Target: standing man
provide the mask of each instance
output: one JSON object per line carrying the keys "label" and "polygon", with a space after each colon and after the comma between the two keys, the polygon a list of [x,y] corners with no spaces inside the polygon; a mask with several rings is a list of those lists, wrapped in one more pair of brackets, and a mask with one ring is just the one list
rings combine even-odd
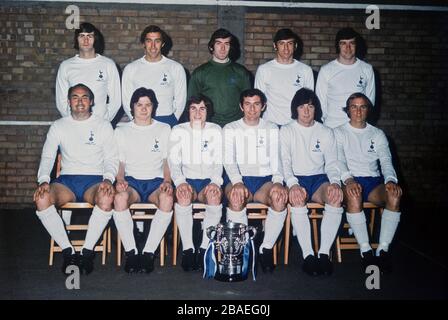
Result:
{"label": "standing man", "polygon": [[322,109],[322,120],[325,125],[331,128],[337,127],[349,121],[344,109],[347,98],[354,92],[360,92],[366,95],[374,105],[375,101],[375,85],[374,72],[372,66],[356,57],[356,50],[360,35],[351,28],[343,28],[337,32],[335,44],[338,57],[334,60],[321,67],[318,77],[316,87],[316,93],[321,103]]}
{"label": "standing man", "polygon": [[[372,264],[378,264],[382,273],[391,271],[389,248],[400,220],[401,213],[399,208],[402,190],[398,184],[398,180],[392,162],[387,139],[383,131],[367,123],[366,120],[372,108],[372,104],[366,95],[359,93],[353,93],[347,100],[345,110],[350,118],[349,122],[335,130],[338,148],[339,163],[343,184],[344,198],[347,205],[347,219],[360,247],[361,255],[364,268]],[[375,254],[370,246],[365,217],[362,204],[367,201],[379,206],[385,206],[381,219],[381,227],[378,247]]]}
{"label": "standing man", "polygon": [[108,58],[101,55],[104,50],[104,40],[102,35],[98,29],[92,24],[85,22],[80,25],[79,29],[75,29],[74,44],[74,48],[79,51],[75,56],[63,61],[60,66],[57,74],[56,83],[56,105],[62,117],[69,116],[71,113],[70,105],[67,104],[67,95],[69,88],[79,83],[83,83],[91,89],[95,96],[95,105],[92,111],[96,115],[108,121],[112,121],[121,106],[121,94],[120,77],[115,62]]}
{"label": "standing man", "polygon": [[240,107],[244,114],[243,118],[228,124],[224,127],[225,141],[225,158],[224,167],[228,176],[225,193],[228,200],[228,204],[226,220],[238,223],[248,224],[246,204],[250,202],[258,202],[269,206],[264,228],[264,238],[259,248],[260,260],[263,272],[272,272],[274,268],[272,249],[283,227],[286,216],[286,207],[288,195],[286,189],[283,185],[283,177],[281,171],[278,143],[278,126],[261,118],[262,113],[266,107],[266,96],[258,89],[249,89],[241,92]]}
{"label": "standing man", "polygon": [[123,73],[122,86],[122,95],[123,107],[129,119],[133,119],[130,109],[130,103],[131,97],[135,90],[141,87],[149,88],[155,91],[159,105],[157,109],[157,113],[154,119],[168,124],[172,127],[177,123],[185,107],[187,87],[185,70],[181,64],[162,55],[162,48],[167,44],[169,39],[167,34],[157,26],[151,25],[143,30],[140,37],[145,53],[143,57],[134,61],[126,66]]}
{"label": "standing man", "polygon": [[[70,115],[57,120],[51,125],[44,145],[38,172],[38,187],[34,194],[34,198],[37,208],[36,214],[50,235],[62,249],[64,259],[62,269],[64,274],[68,265],[77,265],[87,274],[93,272],[94,247],[113,214],[114,189],[113,185],[118,169],[118,152],[113,137],[113,130],[110,123],[99,117],[90,113],[94,103],[94,95],[88,87],[82,84],[78,84],[68,89],[68,99],[71,111]],[[95,205],[91,214],[85,241],[79,258],[67,236],[64,224],[55,207],[73,201],[84,201]],[[50,176],[59,147],[62,156],[61,167],[61,175],[50,183]]]}
{"label": "standing man", "polygon": [[276,55],[274,59],[259,66],[255,78],[255,88],[259,89],[266,94],[267,100],[267,108],[263,118],[279,125],[284,125],[291,121],[290,103],[296,91],[304,87],[314,90],[314,78],[312,69],[307,65],[293,58],[296,52],[299,57],[301,53],[300,43],[300,39],[296,33],[289,29],[279,29],[276,33],[273,39],[273,45]]}
{"label": "standing man", "polygon": [[[283,165],[285,180],[289,189],[289,201],[291,205],[291,221],[301,247],[304,260],[303,271],[312,276],[322,274],[331,275],[333,267],[329,257],[330,249],[334,241],[341,222],[343,210],[341,206],[343,195],[340,185],[336,141],[332,130],[316,121],[321,115],[319,100],[313,91],[302,87],[295,95],[291,103],[291,114],[294,121],[280,129],[281,155]],[[321,239],[319,251],[316,258],[311,243],[311,234],[307,204],[310,200],[325,205],[320,231]]]}
{"label": "standing man", "polygon": [[251,87],[249,73],[243,66],[233,61],[237,47],[237,40],[235,36],[226,29],[218,29],[212,35],[208,45],[209,52],[212,54],[212,59],[195,69],[191,77],[188,89],[188,97],[195,96],[202,94],[210,98],[213,103],[215,113],[211,120],[223,127],[227,123],[240,119],[242,115],[239,105],[239,97],[241,92]]}

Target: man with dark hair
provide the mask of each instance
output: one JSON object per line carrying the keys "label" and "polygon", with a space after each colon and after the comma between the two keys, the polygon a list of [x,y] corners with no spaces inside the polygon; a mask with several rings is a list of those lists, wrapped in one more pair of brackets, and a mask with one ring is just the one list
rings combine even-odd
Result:
{"label": "man with dark hair", "polygon": [[237,47],[237,38],[226,29],[218,29],[212,35],[208,45],[209,52],[212,54],[212,59],[195,69],[191,77],[188,89],[188,96],[203,94],[210,98],[213,102],[215,113],[211,121],[223,126],[230,122],[241,118],[241,112],[238,101],[240,93],[244,90],[251,87],[249,73],[243,66],[233,61]]}
{"label": "man with dark hair", "polygon": [[[109,122],[90,112],[93,105],[93,92],[83,84],[79,84],[68,89],[69,94],[68,99],[71,112],[69,116],[57,120],[51,125],[44,145],[38,173],[38,181],[39,185],[33,197],[37,207],[37,215],[50,235],[62,249],[64,260],[62,270],[65,274],[67,265],[76,265],[88,274],[93,271],[94,247],[112,216],[112,208],[114,197],[113,183],[118,169],[118,153],[113,138],[113,129]],[[61,206],[68,202],[84,201],[95,205],[91,215],[85,240],[80,257],[78,256],[69,240],[62,220],[56,210],[55,206]],[[50,174],[59,148],[62,156],[61,166],[61,175],[50,183]]]}
{"label": "man with dark hair", "polygon": [[[280,128],[281,156],[285,180],[289,190],[289,202],[291,206],[291,221],[303,254],[304,261],[303,266],[303,271],[312,276],[321,274],[330,275],[334,268],[329,258],[329,251],[334,241],[341,222],[343,210],[341,204],[343,195],[340,185],[339,173],[337,163],[337,151],[335,138],[332,130],[316,121],[316,111],[320,109],[319,99],[311,89],[301,88],[295,95],[291,103],[291,113],[294,121]],[[307,204],[308,201],[316,202],[325,205],[321,228],[321,239],[318,257],[315,256],[311,243],[311,235]]]}
{"label": "man with dark hair", "polygon": [[157,113],[154,119],[168,124],[172,127],[177,123],[185,107],[187,87],[185,70],[181,64],[163,55],[163,49],[166,45],[168,40],[167,34],[157,26],[151,25],[143,30],[140,37],[140,41],[146,54],[143,57],[134,61],[126,66],[123,73],[122,84],[122,95],[123,107],[128,117],[132,120],[133,116],[130,112],[130,100],[131,96],[136,89],[142,87],[153,89],[159,102]]}
{"label": "man with dark hair", "polygon": [[372,66],[357,57],[357,45],[361,36],[351,28],[344,28],[339,30],[336,36],[335,44],[338,57],[334,60],[322,66],[318,75],[316,87],[316,93],[321,103],[323,115],[322,120],[325,125],[332,128],[342,125],[349,121],[347,115],[343,109],[348,96],[354,92],[363,92],[374,104],[375,98],[375,85],[374,72]]}
{"label": "man with dark hair", "polygon": [[263,272],[272,272],[274,268],[272,249],[283,227],[286,216],[287,191],[283,184],[283,179],[279,154],[278,125],[261,118],[261,114],[266,108],[266,96],[258,89],[249,89],[242,92],[240,97],[240,107],[243,113],[243,118],[228,124],[224,127],[225,141],[225,150],[224,167],[226,171],[225,192],[228,202],[226,221],[248,224],[246,204],[250,202],[258,202],[269,206],[268,213],[264,227],[264,238],[259,248],[260,260]]}
{"label": "man with dark hair", "polygon": [[301,52],[301,41],[297,34],[290,29],[279,29],[276,33],[273,39],[273,45],[275,52],[275,58],[259,66],[256,73],[255,80],[255,86],[266,94],[268,107],[262,118],[280,125],[284,125],[291,121],[290,107],[290,103],[296,91],[304,87],[314,90],[314,78],[312,69],[307,65],[293,58],[296,52]]}
{"label": "man with dark hair", "polygon": [[[353,93],[347,100],[345,110],[350,118],[349,122],[335,129],[335,135],[337,140],[339,164],[343,185],[344,197],[347,207],[347,219],[359,245],[364,268],[372,264],[378,264],[382,273],[391,271],[389,248],[400,220],[400,201],[402,193],[393,165],[387,139],[383,131],[367,123],[367,117],[372,108],[372,104],[366,95],[359,93]],[[381,219],[381,227],[378,247],[375,255],[370,245],[366,223],[366,219],[363,209],[363,204],[366,200],[380,206],[385,206]]]}
{"label": "man with dark hair", "polygon": [[[117,229],[120,234],[126,253],[126,260],[125,271],[129,273],[140,271],[151,273],[154,269],[154,254],[170,223],[173,212],[173,190],[167,162],[168,150],[168,141],[171,129],[168,125],[152,118],[158,108],[158,101],[153,90],[141,87],[135,90],[131,97],[130,104],[130,111],[133,117],[132,122],[119,126],[115,129],[115,139],[118,147],[120,164],[117,177],[116,189],[117,193],[114,202],[115,211],[113,215]],[[158,208],[152,221],[149,233],[143,248],[138,248],[133,233],[133,223],[129,209],[130,204],[144,202],[154,203]]]}
{"label": "man with dark hair", "polygon": [[113,120],[118,111],[121,106],[121,90],[119,74],[115,62],[106,57],[102,56],[104,49],[104,40],[100,31],[92,24],[84,22],[75,30],[74,43],[74,47],[79,53],[73,57],[63,61],[59,68],[56,80],[56,105],[62,117],[70,115],[70,108],[67,104],[67,92],[70,87],[78,83],[83,83],[91,88],[96,98],[96,102],[93,109],[93,113],[109,121]]}
{"label": "man with dark hair", "polygon": [[[223,182],[222,175],[222,144],[221,127],[214,123],[208,122],[209,115],[213,113],[213,104],[207,96],[191,96],[187,103],[185,122],[174,127],[171,133],[170,141],[171,145],[169,159],[169,163],[172,180],[176,187],[175,217],[178,225],[183,247],[182,256],[182,268],[186,271],[202,268],[205,251],[209,242],[206,232],[207,228],[218,224],[222,214],[222,193],[221,186]],[[193,237],[193,211],[192,206],[193,202],[205,203],[204,219],[202,225],[202,235],[198,237]],[[196,248],[193,242],[193,238],[202,239],[201,244]]]}

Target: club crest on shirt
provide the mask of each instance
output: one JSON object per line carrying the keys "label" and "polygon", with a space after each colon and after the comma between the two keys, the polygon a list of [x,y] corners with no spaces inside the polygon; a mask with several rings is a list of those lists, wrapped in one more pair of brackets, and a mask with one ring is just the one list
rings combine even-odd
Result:
{"label": "club crest on shirt", "polygon": [[151,150],[153,152],[160,152],[159,140],[156,137],[154,140],[154,143]]}
{"label": "club crest on shirt", "polygon": [[316,139],[316,142],[313,149],[312,148],[312,152],[322,152],[321,148],[320,147],[320,143],[319,139]]}
{"label": "club crest on shirt", "polygon": [[163,76],[160,83],[161,86],[165,86],[169,84],[168,79],[169,81],[168,76],[166,73],[163,73]]}
{"label": "club crest on shirt", "polygon": [[297,75],[297,79],[295,81],[293,85],[296,86],[301,86],[301,79],[300,75]]}
{"label": "club crest on shirt", "polygon": [[265,147],[266,143],[266,139],[264,135],[259,135],[258,138],[256,147],[258,148],[262,148]]}
{"label": "club crest on shirt", "polygon": [[204,140],[202,141],[201,142],[201,152],[207,152],[208,150],[209,142],[208,140]]}
{"label": "club crest on shirt", "polygon": [[99,70],[98,69],[98,74],[97,81],[105,81],[105,76],[103,71]]}
{"label": "club crest on shirt", "polygon": [[367,84],[364,78],[360,75],[358,82],[356,86],[363,91],[364,91],[365,87],[366,89]]}
{"label": "club crest on shirt", "polygon": [[87,140],[87,142],[85,142],[85,144],[90,145],[94,145],[96,144],[95,140],[95,136],[92,130],[91,132],[90,130],[90,134]]}
{"label": "club crest on shirt", "polygon": [[371,139],[370,142],[370,146],[367,152],[369,153],[373,153],[376,152],[375,148],[375,144],[374,140]]}

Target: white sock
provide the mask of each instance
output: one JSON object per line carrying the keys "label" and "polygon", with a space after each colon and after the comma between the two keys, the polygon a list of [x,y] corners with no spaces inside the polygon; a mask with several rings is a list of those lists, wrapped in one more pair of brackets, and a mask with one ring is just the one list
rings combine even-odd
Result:
{"label": "white sock", "polygon": [[308,209],[305,205],[304,207],[291,207],[291,220],[293,228],[296,232],[299,244],[302,250],[303,258],[305,258],[309,255],[314,255],[311,242],[311,230],[308,215]]}
{"label": "white sock", "polygon": [[264,238],[262,243],[260,246],[259,251],[262,255],[263,248],[272,249],[281,231],[282,231],[287,211],[286,209],[280,212],[276,211],[269,207],[267,217],[265,221],[264,230]]}
{"label": "white sock", "polygon": [[222,214],[222,204],[215,206],[206,205],[205,214],[205,216],[202,225],[203,231],[202,242],[200,246],[200,247],[204,249],[207,248],[210,239],[208,237],[206,233],[207,232],[207,228],[211,226],[216,226],[220,221]]}
{"label": "white sock", "polygon": [[325,204],[324,212],[320,230],[321,232],[321,241],[320,245],[319,254],[324,254],[328,255],[331,247],[334,241],[342,219],[343,207],[335,207]]}
{"label": "white sock", "polygon": [[176,221],[179,231],[183,250],[194,249],[193,238],[193,217],[192,213],[193,209],[191,204],[187,206],[182,206],[175,202],[175,207],[174,212]]}
{"label": "white sock", "polygon": [[133,232],[133,227],[134,227],[132,218],[129,209],[123,211],[119,211],[113,210],[113,218],[124,248],[126,252],[133,250],[137,253],[137,250]]}
{"label": "white sock", "polygon": [[357,213],[346,213],[347,220],[349,224],[352,229],[356,239],[360,247],[361,254],[368,251],[372,249],[369,243],[369,239],[365,216],[364,211]]}
{"label": "white sock", "polygon": [[54,205],[53,205],[42,211],[35,211],[38,217],[47,231],[54,240],[63,250],[70,247],[72,248],[72,253],[75,252],[73,248],[68,237],[64,224],[56,209]]}
{"label": "white sock", "polygon": [[240,211],[234,211],[229,208],[227,208],[226,219],[227,222],[231,221],[235,223],[241,223],[247,225],[248,225],[248,220],[246,210],[246,208]]}
{"label": "white sock", "polygon": [[394,236],[400,220],[401,212],[397,212],[391,211],[387,209],[384,209],[382,214],[381,223],[379,242],[380,242],[375,255],[379,256],[380,251],[382,250],[386,252],[388,251],[389,246],[392,241]]}
{"label": "white sock", "polygon": [[114,210],[108,211],[104,211],[100,209],[96,204],[92,211],[92,213],[88,223],[88,228],[83,247],[83,249],[93,250],[98,240],[101,236],[104,230],[112,216]]}
{"label": "white sock", "polygon": [[167,229],[171,221],[173,211],[168,212],[164,212],[158,209],[155,214],[152,220],[149,234],[143,252],[154,253],[157,248]]}

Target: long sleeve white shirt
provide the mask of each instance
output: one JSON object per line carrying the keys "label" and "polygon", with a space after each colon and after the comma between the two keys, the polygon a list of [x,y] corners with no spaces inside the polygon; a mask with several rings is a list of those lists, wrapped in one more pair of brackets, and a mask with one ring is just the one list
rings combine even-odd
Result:
{"label": "long sleeve white shirt", "polygon": [[371,65],[359,59],[352,65],[347,65],[341,64],[336,59],[322,66],[319,72],[316,85],[316,94],[320,101],[323,115],[322,120],[325,125],[331,128],[335,128],[349,121],[347,114],[343,109],[346,105],[346,101],[350,95],[356,92],[360,92],[364,94],[371,100],[372,104],[375,104],[375,85],[374,72]]}
{"label": "long sleeve white shirt", "polygon": [[67,96],[69,88],[77,84],[82,83],[91,89],[94,94],[94,100],[95,104],[92,110],[94,114],[107,120],[112,121],[121,106],[121,87],[119,74],[116,65],[112,59],[97,54],[95,58],[89,59],[85,59],[81,58],[77,55],[62,62],[58,70],[56,81],[56,105],[62,117],[70,115],[70,109]]}
{"label": "long sleeve white shirt", "polygon": [[220,126],[214,123],[206,122],[204,128],[192,128],[189,121],[175,126],[171,132],[170,141],[169,164],[172,179],[176,187],[186,182],[186,179],[209,179],[220,187],[223,183],[222,174],[223,170],[222,159],[222,130]]}
{"label": "long sleeve white shirt", "polygon": [[268,120],[279,125],[284,125],[292,121],[291,116],[291,102],[298,89],[307,88],[314,90],[314,78],[312,69],[307,65],[299,61],[295,60],[290,64],[280,64],[274,59],[259,66],[255,76],[255,88],[259,89],[266,95],[267,101],[267,108],[263,115],[263,119]]}
{"label": "long sleeve white shirt", "polygon": [[157,178],[158,177],[163,178],[163,161],[167,159],[169,143],[169,137],[171,129],[169,125],[160,122],[153,119],[153,124],[146,126],[142,126],[136,125],[133,121],[119,126],[115,130],[115,139],[118,146],[120,162],[124,163],[125,167],[125,176],[131,176],[137,179],[145,180]]}
{"label": "long sleeve white shirt", "polygon": [[158,103],[158,107],[156,113],[157,116],[165,116],[173,114],[179,119],[185,107],[187,91],[186,74],[182,65],[175,61],[163,56],[161,60],[157,62],[149,62],[143,57],[134,61],[126,66],[123,73],[122,82],[122,94],[123,108],[130,119],[133,119],[130,110],[130,100],[135,90],[141,87],[151,89],[155,92]]}
{"label": "long sleeve white shirt", "polygon": [[340,184],[340,174],[338,169],[337,156],[337,146],[332,129],[326,127],[317,121],[310,127],[305,127],[301,125],[296,121],[284,126],[280,130],[281,152],[281,157],[283,165],[283,170],[286,183],[289,188],[296,184],[301,184],[295,176],[307,176],[321,174],[326,174],[331,184],[332,183]]}
{"label": "long sleeve white shirt", "polygon": [[[334,130],[337,142],[339,166],[341,173],[341,179],[343,182],[354,176],[369,177],[378,177],[382,173],[385,179],[385,183],[391,181],[397,183],[398,181],[396,173],[393,167],[391,155],[387,139],[383,131],[369,124],[365,128],[359,129],[353,127],[348,123],[339,127]],[[381,166],[381,171],[378,165],[378,161]]]}
{"label": "long sleeve white shirt", "polygon": [[224,167],[232,185],[242,181],[242,176],[267,176],[272,175],[272,183],[283,183],[283,178],[279,150],[279,130],[277,125],[262,118],[257,126],[249,126],[241,119],[230,123],[224,127],[224,144],[225,150]]}
{"label": "long sleeve white shirt", "polygon": [[50,182],[50,174],[52,170],[56,156],[59,147],[62,156],[61,165],[61,175],[102,175],[104,179],[108,179],[114,183],[118,170],[118,153],[116,145],[113,138],[113,129],[109,122],[92,114],[88,119],[80,121],[76,120],[69,116],[56,120],[50,127],[43,149],[38,172],[38,183]]}

